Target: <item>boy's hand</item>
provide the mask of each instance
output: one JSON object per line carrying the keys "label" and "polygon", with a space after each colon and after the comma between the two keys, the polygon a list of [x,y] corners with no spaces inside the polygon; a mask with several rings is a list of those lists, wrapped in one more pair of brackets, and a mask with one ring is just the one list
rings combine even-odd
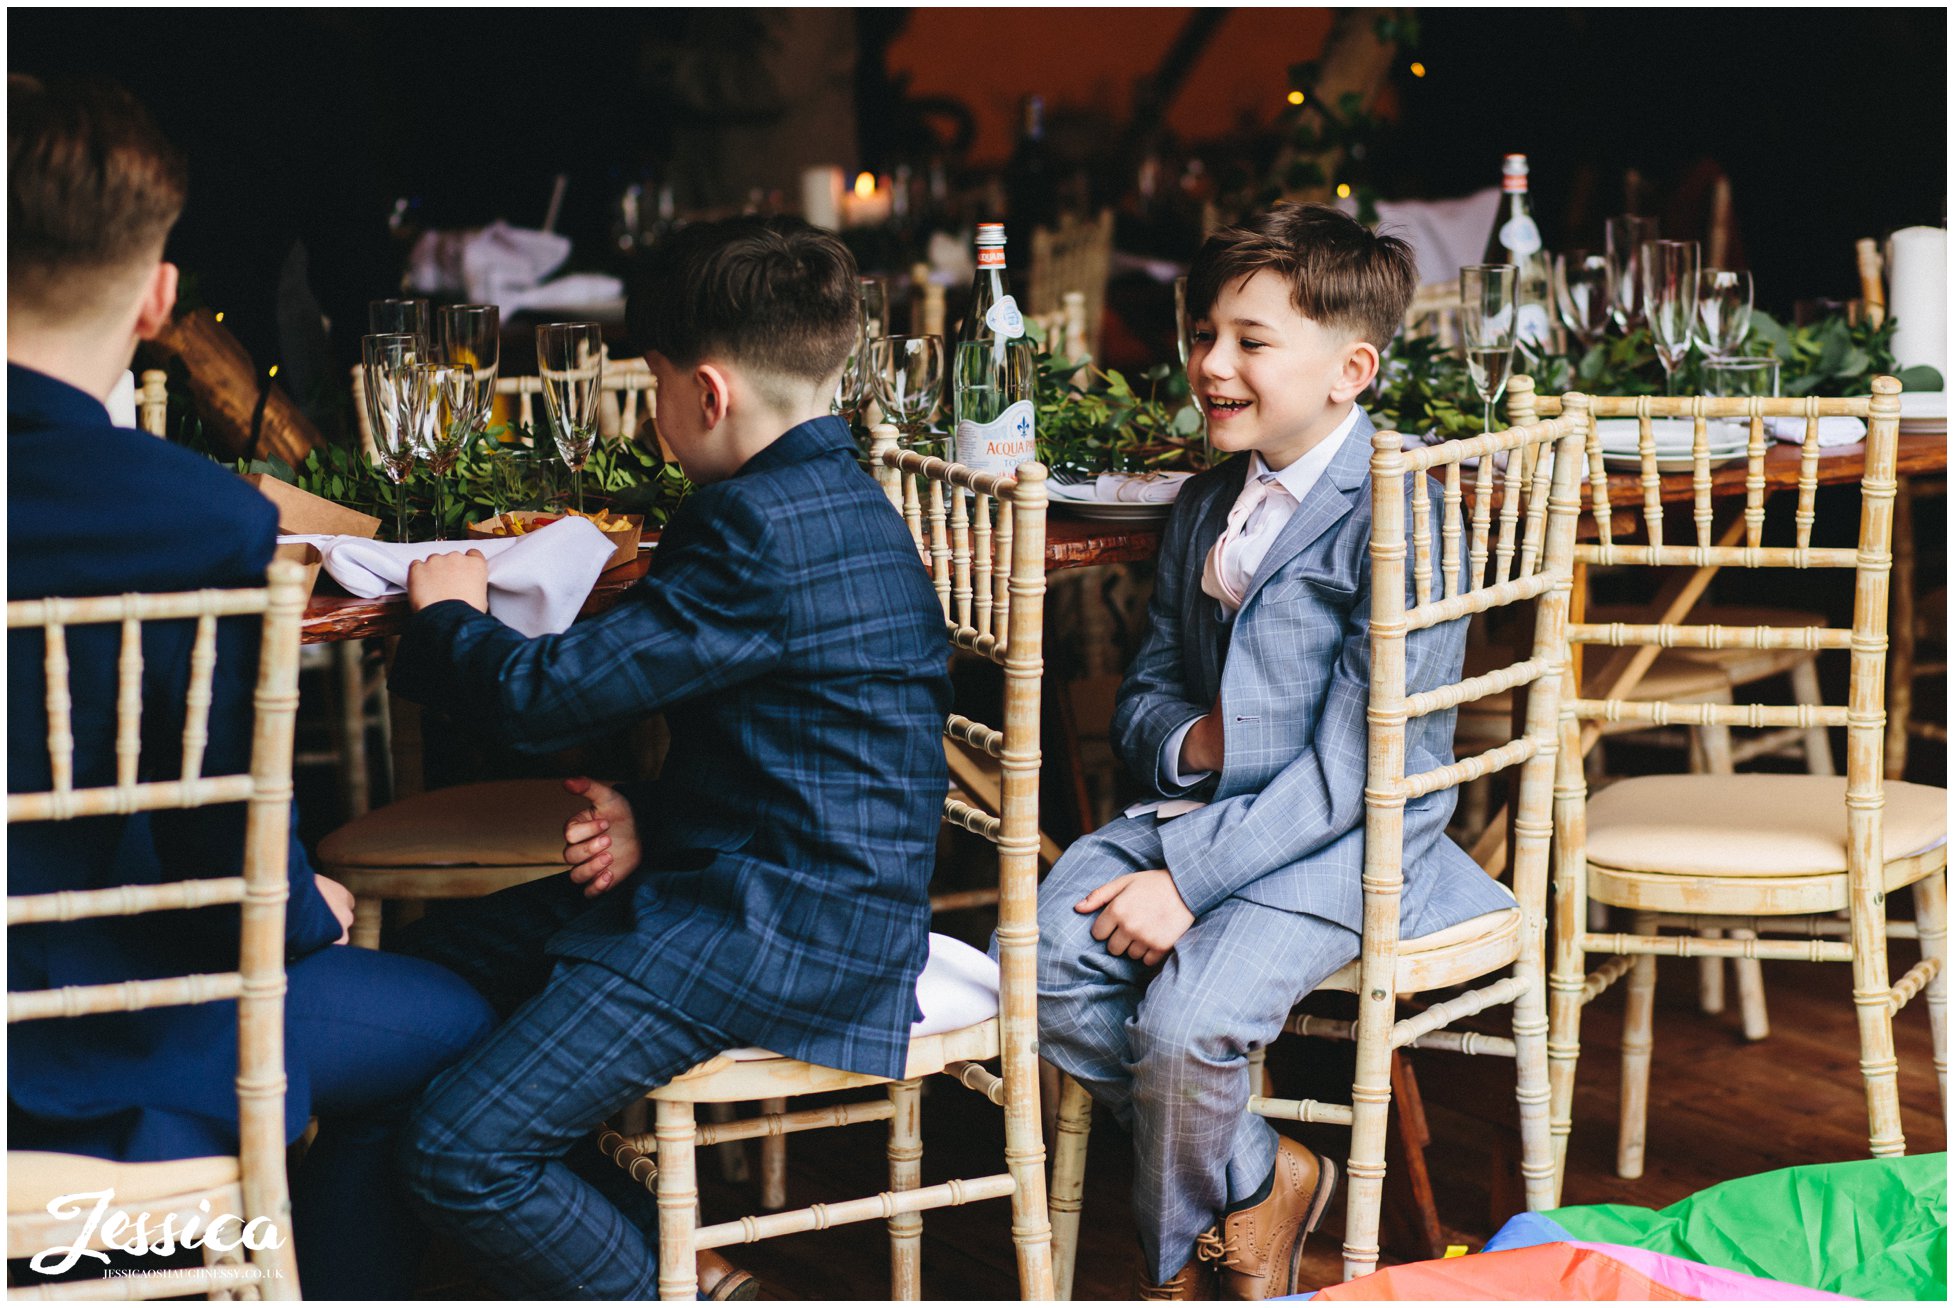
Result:
{"label": "boy's hand", "polygon": [[566,791],[591,798],[592,807],[572,817],[565,825],[564,861],[571,865],[570,877],[575,883],[585,885],[585,897],[596,897],[631,875],[639,864],[642,853],[630,804],[615,789],[588,778],[577,777],[564,780]]}
{"label": "boy's hand", "polygon": [[485,613],[487,605],[487,567],[485,558],[479,550],[471,549],[464,552],[444,552],[410,564],[407,587],[411,609],[417,613],[433,604],[456,598]]}
{"label": "boy's hand", "polygon": [[1224,741],[1220,697],[1218,693],[1213,710],[1195,722],[1183,738],[1179,769],[1184,774],[1221,771],[1224,759]]}
{"label": "boy's hand", "polygon": [[1162,960],[1194,921],[1167,869],[1127,873],[1100,886],[1075,905],[1075,912],[1099,914],[1090,934],[1105,943],[1110,953],[1134,959],[1151,968]]}
{"label": "boy's hand", "polygon": [[351,891],[339,882],[315,873],[315,885],[322,898],[343,929],[339,937],[333,944],[346,945],[350,939],[350,928],[354,921],[355,909],[355,898]]}

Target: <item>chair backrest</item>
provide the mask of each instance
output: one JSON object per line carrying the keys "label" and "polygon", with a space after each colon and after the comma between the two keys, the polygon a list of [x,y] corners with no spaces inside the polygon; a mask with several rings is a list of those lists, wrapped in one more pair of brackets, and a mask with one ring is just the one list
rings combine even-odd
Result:
{"label": "chair backrest", "polygon": [[160,437],[167,436],[167,374],[163,370],[149,369],[141,373],[137,397],[138,427],[148,433]]}
{"label": "chair backrest", "polygon": [[1029,1105],[1031,1131],[1037,1131],[1036,972],[1040,746],[1045,577],[1046,469],[1038,463],[1023,464],[1015,477],[1000,477],[896,448],[896,428],[882,423],[872,429],[871,465],[908,527],[934,582],[952,647],[998,664],[1005,680],[1002,730],[953,713],[945,725],[945,736],[1000,761],[1001,799],[995,818],[955,799],[945,799],[945,822],[980,835],[997,846],[999,867],[1000,1033],[1008,1114]]}
{"label": "chair backrest", "polygon": [[1087,321],[1086,298],[1083,292],[1074,290],[1063,293],[1062,307],[1049,312],[1030,315],[1044,333],[1047,349],[1058,358],[1074,360],[1085,359],[1091,352],[1091,339]]}
{"label": "chair backrest", "polygon": [[[1847,850],[1855,901],[1879,891],[1887,628],[1897,457],[1900,383],[1884,376],[1873,379],[1871,396],[1836,398],[1583,397],[1596,413],[1640,419],[1639,502],[1616,504],[1611,497],[1598,437],[1589,435],[1590,497],[1597,539],[1575,545],[1576,562],[1757,570],[1851,569],[1855,578],[1852,628],[1688,625],[1660,613],[1652,623],[1568,624],[1569,644],[1635,648],[1645,668],[1660,648],[1848,650],[1850,655],[1846,706],[1697,703],[1569,696],[1563,700],[1562,749],[1578,738],[1580,719],[1702,726],[1845,728],[1847,736]],[[1857,544],[1852,548],[1815,546],[1819,418],[1850,415],[1867,421]],[[1694,420],[1692,469],[1689,475],[1692,541],[1676,544],[1664,530],[1663,491],[1650,425],[1656,416]],[[1765,546],[1766,456],[1774,445],[1763,424],[1773,417],[1803,422],[1791,546]],[[1719,536],[1715,533],[1706,423],[1721,418],[1748,422],[1742,517]],[[1535,396],[1528,378],[1515,377],[1514,416],[1522,421],[1560,408],[1555,397]],[[1571,802],[1582,800],[1577,766],[1566,779]],[[1671,605],[1672,613],[1685,617],[1693,595]]]}
{"label": "chair backrest", "polygon": [[1403,320],[1402,333],[1406,339],[1423,336],[1434,336],[1441,347],[1450,348],[1460,345],[1459,312],[1459,281],[1455,278],[1448,282],[1423,285],[1417,288]]}
{"label": "chair backrest", "polygon": [[1087,350],[1097,357],[1101,343],[1106,290],[1110,275],[1113,240],[1113,212],[1109,207],[1088,220],[1065,214],[1056,228],[1035,228],[1032,234],[1027,303],[1029,315],[1038,316],[1063,311],[1067,292],[1080,292],[1084,298]]}
{"label": "chair backrest", "polygon": [[[1373,436],[1371,650],[1364,898],[1363,995],[1391,993],[1400,928],[1404,807],[1409,800],[1519,765],[1513,891],[1524,915],[1525,946],[1536,963],[1543,948],[1549,835],[1566,617],[1572,584],[1572,550],[1579,505],[1577,476],[1588,423],[1580,396],[1570,396],[1563,418],[1462,440],[1403,448],[1399,432],[1380,432]],[[1532,649],[1524,660],[1446,685],[1406,691],[1406,641],[1410,632],[1536,600]],[[1530,686],[1523,734],[1472,757],[1417,774],[1405,774],[1408,722],[1488,696]],[[1442,476],[1440,563],[1435,567],[1428,475]],[[1476,460],[1470,514],[1465,504],[1463,464]],[[1407,498],[1412,509],[1408,549],[1405,517]]]}
{"label": "chair backrest", "polygon": [[[243,1219],[266,1216],[283,1237],[279,1250],[253,1250],[249,1256],[258,1275],[283,1274],[263,1287],[266,1298],[296,1294],[285,1173],[285,1076],[283,1012],[288,833],[300,625],[306,599],[302,567],[287,561],[273,561],[264,588],[9,601],[8,628],[43,631],[51,790],[7,795],[7,823],[42,822],[243,802],[248,805],[241,876],[7,897],[8,927],[233,904],[241,905],[241,946],[236,971],[8,993],[7,1020],[11,1023],[236,999],[239,1027],[238,1105]],[[114,784],[76,787],[67,629],[94,624],[121,626],[118,666]],[[250,770],[242,775],[203,776],[220,617],[263,616]],[[177,780],[142,781],[143,623],[196,620]],[[162,1282],[162,1295],[196,1293],[199,1287],[181,1279]]]}
{"label": "chair backrest", "polygon": [[[621,359],[607,358],[600,384],[599,435],[608,440],[623,436],[635,438],[644,424],[655,418],[657,385],[645,361],[639,357]],[[526,426],[534,426],[539,416],[537,407],[542,388],[540,376],[497,376],[495,395],[515,399],[517,419]],[[356,365],[351,370],[354,410],[363,449],[370,460],[378,459],[365,402],[363,369]],[[668,460],[672,456],[659,442]]]}

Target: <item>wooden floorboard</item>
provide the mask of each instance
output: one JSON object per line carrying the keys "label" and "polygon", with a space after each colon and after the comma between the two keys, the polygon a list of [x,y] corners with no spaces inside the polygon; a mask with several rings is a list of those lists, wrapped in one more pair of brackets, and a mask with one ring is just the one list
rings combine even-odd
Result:
{"label": "wooden floorboard", "polygon": [[[1584,1025],[1565,1203],[1664,1206],[1718,1182],[1780,1167],[1864,1157],[1866,1122],[1846,966],[1765,963],[1772,1036],[1758,1043],[1743,1040],[1734,1005],[1717,1017],[1695,1011],[1695,963],[1664,959],[1659,968],[1647,1168],[1630,1182],[1613,1175],[1622,987],[1597,1000]],[[1416,1050],[1414,1058],[1434,1138],[1428,1159],[1442,1222],[1451,1240],[1477,1249],[1504,1218],[1488,1208],[1501,1139],[1511,1137],[1510,1061]],[[887,1228],[876,1221],[721,1251],[762,1278],[764,1297],[786,1299],[880,1299],[888,1296]],[[1017,1296],[1007,1201],[988,1202],[924,1215],[923,1290],[930,1299],[1003,1299]],[[1137,1245],[1127,1204],[1131,1164],[1124,1135],[1101,1119],[1092,1133],[1076,1297],[1128,1298]],[[789,1143],[789,1200],[796,1205],[873,1193],[885,1185],[884,1128],[874,1124],[794,1136]],[[932,1083],[924,1106],[925,1183],[1001,1170],[1002,1122],[992,1105],[953,1083]],[[1910,1153],[1945,1150],[1924,1000],[1916,1000],[1896,1020],[1903,1119]],[[1292,1040],[1271,1054],[1280,1092],[1294,1092],[1291,1081],[1335,1074],[1336,1046]],[[473,1281],[458,1251],[438,1248],[426,1276],[426,1297],[497,1297],[495,1287]],[[1341,1195],[1305,1254],[1304,1275],[1313,1286],[1340,1280]],[[752,1210],[752,1189],[719,1181],[709,1151],[701,1157],[706,1220],[726,1220]],[[1305,1127],[1297,1136],[1340,1157],[1348,1134],[1335,1128]],[[1917,958],[1910,941],[1892,947],[1895,975]]]}

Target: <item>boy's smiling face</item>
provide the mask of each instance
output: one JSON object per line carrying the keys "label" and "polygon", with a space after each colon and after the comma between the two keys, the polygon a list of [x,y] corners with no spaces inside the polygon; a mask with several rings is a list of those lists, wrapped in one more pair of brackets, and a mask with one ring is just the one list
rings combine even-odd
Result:
{"label": "boy's smiling face", "polygon": [[1228,452],[1258,450],[1272,471],[1286,467],[1336,429],[1354,399],[1376,375],[1379,354],[1373,345],[1306,317],[1296,309],[1284,278],[1263,270],[1223,286],[1208,314],[1193,323],[1187,369],[1195,395],[1206,415],[1213,447]]}

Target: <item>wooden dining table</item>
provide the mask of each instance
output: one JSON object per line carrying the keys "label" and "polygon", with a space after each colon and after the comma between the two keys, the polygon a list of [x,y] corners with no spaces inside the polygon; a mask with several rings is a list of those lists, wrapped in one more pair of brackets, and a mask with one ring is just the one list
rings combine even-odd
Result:
{"label": "wooden dining table", "polygon": [[[1059,507],[1051,512],[1047,525],[1046,554],[1048,571],[1151,560],[1159,552],[1161,521],[1109,522],[1076,517]],[[302,623],[302,641],[312,643],[397,635],[408,613],[404,595],[369,599],[350,596],[334,588],[314,590]],[[1946,472],[1948,438],[1943,434],[1902,434],[1899,438],[1897,472],[1902,477]],[[599,578],[580,614],[586,617],[604,611],[649,570],[649,549],[635,561],[609,570]],[[1864,445],[1857,444],[1824,451],[1817,462],[1817,479],[1820,486],[1856,483],[1863,473]],[[1766,493],[1796,489],[1800,460],[1799,446],[1780,442],[1764,456]],[[1712,472],[1714,499],[1740,499],[1745,495],[1747,469],[1741,462]],[[1636,473],[1609,476],[1610,503],[1639,505],[1642,485]],[[1667,502],[1690,501],[1694,492],[1689,474],[1677,473],[1662,476],[1662,497]],[[1583,531],[1593,531],[1592,519],[1583,518]],[[1629,527],[1629,511],[1625,509],[1621,528]],[[646,539],[655,545],[655,532]]]}

